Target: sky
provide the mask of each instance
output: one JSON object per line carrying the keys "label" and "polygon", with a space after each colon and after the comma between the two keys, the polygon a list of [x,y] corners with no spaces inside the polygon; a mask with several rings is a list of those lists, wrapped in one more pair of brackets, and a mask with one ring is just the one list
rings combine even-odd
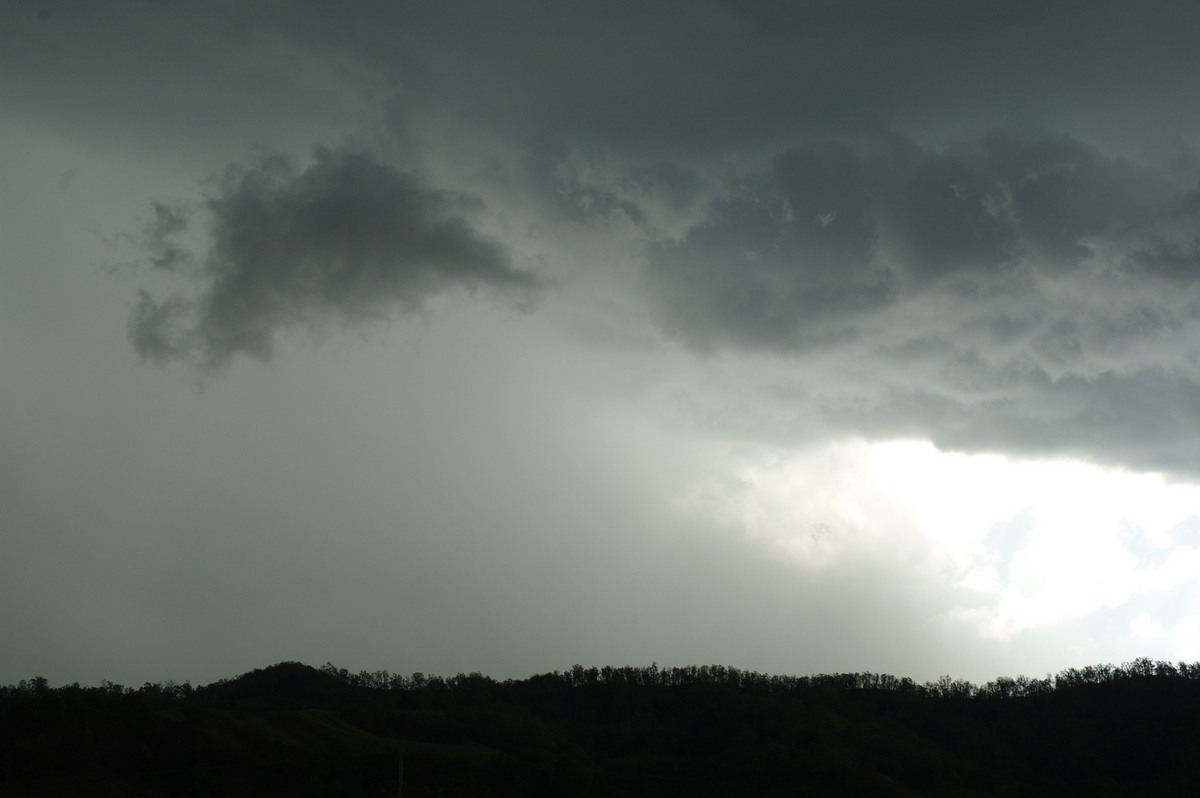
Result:
{"label": "sky", "polygon": [[286,660],[367,670],[522,677],[575,665],[723,664],[770,673],[882,672],[926,680],[945,674],[977,681],[1136,658],[1200,660],[1200,104],[1200,6],[1192,2],[871,0],[556,2],[6,0],[0,10],[0,679],[208,682]]}

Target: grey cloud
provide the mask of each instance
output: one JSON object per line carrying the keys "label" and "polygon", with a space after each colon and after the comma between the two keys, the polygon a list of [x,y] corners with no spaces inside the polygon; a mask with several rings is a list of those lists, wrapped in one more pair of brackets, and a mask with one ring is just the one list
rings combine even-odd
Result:
{"label": "grey cloud", "polygon": [[1030,358],[996,361],[973,350],[957,350],[947,344],[928,343],[928,363],[898,377],[889,361],[858,356],[855,362],[867,376],[854,381],[824,365],[801,360],[795,364],[798,376],[775,379],[773,383],[743,386],[739,396],[754,395],[755,403],[725,398],[726,406],[710,410],[702,417],[705,425],[774,444],[783,439],[799,442],[828,437],[862,437],[879,440],[906,438],[926,439],[946,451],[997,452],[1032,458],[1067,457],[1194,478],[1200,475],[1197,447],[1200,432],[1200,374],[1155,364],[1089,375],[1077,372],[1055,377]]}
{"label": "grey cloud", "polygon": [[390,37],[374,46],[384,60],[400,52],[417,65],[431,95],[456,98],[520,129],[553,130],[574,142],[670,157],[721,158],[734,152],[752,156],[804,133],[822,135],[883,125],[913,127],[1042,123],[1079,130],[1104,128],[1109,135],[1161,133],[1153,121],[1166,111],[1179,128],[1195,128],[1196,109],[1176,99],[1197,93],[1190,32],[1200,21],[1196,7],[1171,0],[1154,0],[1135,9],[1123,3],[1066,2],[1056,4],[987,0],[967,4],[945,0],[864,2],[851,13],[841,2],[735,3],[718,0],[640,4],[547,3],[535,0],[496,7],[467,0],[404,6],[404,49]]}
{"label": "grey cloud", "polygon": [[1106,256],[1121,270],[1187,280],[1194,279],[1200,272],[1200,187],[1189,193],[1165,213],[1156,216],[1122,235],[1096,236],[1088,244]]}
{"label": "grey cloud", "polygon": [[1108,157],[1070,137],[1023,138],[1005,134],[937,151],[895,137],[784,151],[767,171],[728,180],[729,189],[679,241],[653,243],[647,250],[646,280],[657,320],[666,331],[698,350],[767,351],[790,358],[806,376],[804,390],[780,388],[754,418],[727,422],[743,432],[760,424],[762,436],[827,434],[924,437],[946,448],[1071,455],[1152,469],[1199,474],[1200,402],[1200,222],[1194,195],[1126,160]]}
{"label": "grey cloud", "polygon": [[173,239],[187,231],[190,221],[186,210],[172,207],[164,203],[155,202],[151,204],[155,214],[145,227],[143,244],[148,253],[151,263],[156,267],[169,270],[175,270],[190,260],[187,252]]}
{"label": "grey cloud", "polygon": [[[649,253],[648,277],[664,326],[700,347],[723,343],[786,349],[806,345],[806,337],[830,319],[851,328],[857,317],[948,282],[963,296],[1020,279],[1022,271],[1070,273],[1092,263],[1100,241],[1123,240],[1179,213],[1185,201],[1170,183],[1121,159],[1107,159],[1090,146],[1068,137],[1025,139],[1012,135],[994,135],[941,153],[889,135],[859,144],[836,142],[821,148],[793,148],[775,157],[767,173],[748,176],[711,207],[708,220],[694,227],[682,241],[654,246]],[[1195,251],[1195,238],[1173,248],[1143,243],[1137,258],[1183,272],[1178,253]]]}
{"label": "grey cloud", "polygon": [[[824,135],[880,125],[957,130],[1034,121],[1070,130],[1101,130],[1116,140],[1197,128],[1196,105],[1178,100],[1200,91],[1191,33],[1200,23],[1200,9],[1185,1],[1147,0],[1135,8],[1126,3],[920,0],[865,0],[851,14],[844,4],[665,0],[654,4],[554,2],[528,0],[498,5],[471,0],[395,4],[369,0],[328,5],[295,1],[282,16],[273,5],[163,7],[113,0],[103,4],[65,3],[48,26],[21,12],[0,10],[5,38],[0,65],[17,76],[12,103],[71,122],[86,108],[91,119],[128,135],[129,118],[154,135],[169,133],[184,140],[204,122],[238,115],[246,124],[235,137],[227,125],[207,125],[204,138],[240,143],[287,130],[269,125],[243,84],[270,85],[273,102],[296,111],[343,103],[354,81],[317,79],[325,64],[363,84],[384,73],[413,106],[466,109],[474,122],[494,123],[522,135],[552,132],[574,142],[665,158],[719,159],[734,153],[752,157],[804,134]],[[255,81],[229,81],[228,76],[250,74]],[[65,95],[61,108],[45,99]]]}
{"label": "grey cloud", "polygon": [[1200,460],[1195,451],[1200,429],[1200,379],[1155,365],[1123,373],[1107,372],[1090,379],[1076,374],[1055,381],[1034,367],[1009,379],[1006,394],[985,402],[956,404],[937,424],[926,430],[936,444],[945,448],[971,450],[988,449],[1021,452],[1035,456],[1070,455],[1137,468],[1195,475],[1200,474]]}
{"label": "grey cloud", "polygon": [[284,156],[265,157],[250,167],[231,166],[215,185],[203,208],[208,218],[208,247],[202,257],[194,258],[175,241],[189,223],[183,212],[158,203],[145,240],[152,263],[163,270],[200,279],[199,296],[176,295],[159,302],[143,290],[129,321],[129,338],[141,356],[160,362],[179,358],[206,368],[223,366],[238,352],[262,359],[269,358],[276,332],[287,327],[318,329],[330,322],[354,324],[420,310],[427,298],[452,288],[489,289],[524,307],[535,300],[541,284],[533,274],[514,268],[503,246],[478,232],[467,219],[481,204],[471,196],[428,188],[417,176],[401,171],[366,154],[318,149],[311,163],[301,171]]}
{"label": "grey cloud", "polygon": [[1122,231],[1143,224],[1167,211],[1170,203],[1178,200],[1168,182],[1136,168],[1125,159],[1107,159],[1083,143],[1066,137],[1024,142],[1010,136],[991,136],[982,145],[995,186],[1005,186],[1011,197],[1011,208],[1022,238],[1049,263],[1071,263],[1090,254],[1082,242],[1085,237],[1111,231]]}
{"label": "grey cloud", "polygon": [[910,276],[932,278],[967,270],[996,268],[1013,257],[1017,244],[1011,217],[1012,195],[1006,184],[993,179],[970,160],[950,154],[926,152],[918,154],[904,179],[899,180],[892,197],[887,234],[892,252],[898,260],[909,265]]}
{"label": "grey cloud", "polygon": [[1100,372],[1076,351],[1085,347],[1073,336],[1070,366],[1049,370],[1036,350],[1000,357],[943,343],[915,342],[905,351],[907,374],[897,378],[888,359],[862,359],[863,368],[876,371],[876,379],[831,391],[809,402],[801,422],[824,430],[883,438],[915,436],[929,439],[941,448],[964,451],[1000,451],[1031,456],[1073,456],[1095,461],[1196,476],[1200,471],[1196,445],[1200,434],[1200,369],[1163,362],[1139,363],[1134,360]]}
{"label": "grey cloud", "polygon": [[712,184],[693,169],[672,161],[661,161],[646,165],[638,163],[617,166],[596,159],[585,157],[558,141],[539,139],[525,143],[526,155],[521,167],[526,174],[540,212],[548,218],[586,224],[625,221],[636,227],[645,238],[672,237],[681,226],[686,229],[698,206],[704,204]]}
{"label": "grey cloud", "polygon": [[187,340],[191,335],[180,327],[193,310],[192,303],[177,296],[157,303],[148,291],[141,290],[127,324],[127,331],[131,343],[142,358],[161,365],[176,359],[187,357]]}
{"label": "grey cloud", "polygon": [[838,326],[847,316],[877,308],[894,300],[898,280],[893,270],[872,257],[877,232],[876,217],[872,210],[871,177],[865,164],[851,149],[836,144],[822,151],[791,150],[775,158],[769,174],[738,186],[713,204],[708,219],[691,230],[683,240],[651,246],[647,276],[665,326],[702,349],[726,342],[771,348],[791,348],[806,344],[805,334],[838,337],[838,330],[814,333],[821,324]]}

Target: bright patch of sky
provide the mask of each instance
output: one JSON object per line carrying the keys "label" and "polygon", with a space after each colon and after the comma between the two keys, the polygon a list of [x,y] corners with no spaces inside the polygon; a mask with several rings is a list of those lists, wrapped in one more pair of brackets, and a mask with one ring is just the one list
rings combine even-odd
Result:
{"label": "bright patch of sky", "polygon": [[[1125,605],[1136,597],[1194,584],[1200,577],[1200,554],[1194,530],[1200,521],[1200,484],[1167,480],[1161,474],[1133,472],[1064,459],[1027,460],[996,455],[944,452],[924,441],[867,442],[859,439],[814,445],[800,452],[747,455],[719,479],[711,479],[689,496],[688,505],[698,514],[712,514],[741,529],[748,539],[777,553],[803,571],[860,567],[864,562],[889,564],[886,569],[939,584],[948,595],[966,599],[962,606],[948,605],[946,614],[968,620],[982,634],[1006,640],[1022,630],[1053,625]],[[1174,634],[1144,613],[1132,622],[1131,633],[1148,639],[1172,635],[1179,657],[1194,648],[1185,637],[1196,618],[1185,617]]]}

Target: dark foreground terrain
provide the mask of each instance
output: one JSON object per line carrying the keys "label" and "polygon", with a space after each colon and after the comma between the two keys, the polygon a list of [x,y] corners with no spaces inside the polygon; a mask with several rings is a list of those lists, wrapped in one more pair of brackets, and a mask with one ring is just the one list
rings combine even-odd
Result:
{"label": "dark foreground terrain", "polygon": [[43,678],[0,689],[0,795],[14,796],[396,796],[403,778],[403,796],[866,796],[1195,795],[1200,779],[1200,665],[1142,661],[1071,670],[1043,679],[999,679],[981,687],[947,678],[924,685],[878,673],[783,678],[722,667],[582,668],[501,683],[475,673],[446,679],[416,674],[406,677],[284,663],[205,686],[147,684],[136,690],[115,685],[50,687]]}

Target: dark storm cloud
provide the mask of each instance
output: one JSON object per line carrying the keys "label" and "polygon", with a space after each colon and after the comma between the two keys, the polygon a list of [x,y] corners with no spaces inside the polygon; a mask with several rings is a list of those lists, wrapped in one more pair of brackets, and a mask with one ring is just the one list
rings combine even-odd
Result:
{"label": "dark storm cloud", "polygon": [[671,161],[661,161],[647,165],[635,163],[618,167],[591,162],[578,158],[564,142],[540,140],[527,144],[522,170],[526,172],[541,213],[549,217],[574,222],[602,222],[624,219],[641,228],[647,236],[663,233],[655,225],[652,205],[670,215],[688,215],[705,194],[706,182],[696,171]]}
{"label": "dark storm cloud", "polygon": [[[963,301],[995,280],[1018,279],[1020,270],[1029,267],[1052,274],[1074,271],[1092,263],[1096,252],[1088,243],[1106,236],[1122,240],[1180,214],[1188,202],[1169,183],[1121,159],[1105,158],[1090,146],[1068,137],[1025,139],[1011,135],[994,135],[974,144],[935,151],[893,136],[856,144],[836,142],[818,148],[793,148],[775,157],[768,172],[747,177],[711,206],[708,218],[680,241],[653,246],[647,273],[665,325],[693,344],[705,346],[720,342],[783,349],[805,346],[806,337],[834,321],[850,332],[856,318],[939,285],[956,284]],[[1136,262],[1182,274],[1195,267],[1196,257],[1170,257],[1179,251],[1146,244],[1137,254]],[[1136,264],[1129,259],[1115,267],[1127,269]]]}
{"label": "dark storm cloud", "polygon": [[[1194,475],[1200,474],[1196,445],[1200,430],[1200,377],[1160,365],[1089,375],[1071,372],[1056,378],[1031,359],[989,364],[974,353],[962,353],[943,364],[941,383],[934,379],[923,385],[879,384],[870,391],[823,395],[811,403],[805,418],[792,420],[792,425],[818,423],[822,431],[881,438],[917,436],[930,440],[941,449],[971,452],[1001,451],[1033,457],[1072,456],[1136,468]],[[785,426],[776,422],[776,432]]]}
{"label": "dark storm cloud", "polygon": [[684,240],[653,247],[648,274],[667,326],[700,347],[723,341],[774,348],[800,346],[805,332],[822,322],[837,322],[852,314],[875,308],[892,301],[897,283],[895,272],[871,258],[877,225],[871,207],[871,178],[865,165],[849,148],[835,145],[820,151],[791,150],[774,159],[772,171],[764,179],[738,186],[711,208],[711,218],[691,231]]}
{"label": "dark storm cloud", "polygon": [[344,85],[328,85],[312,65],[325,62],[344,75],[351,64],[397,88],[401,106],[459,112],[473,124],[495,125],[520,136],[552,133],[581,144],[665,158],[754,157],[805,137],[886,126],[923,130],[1033,123],[1077,130],[1101,130],[1113,138],[1196,129],[1200,108],[1179,99],[1200,94],[1192,33],[1200,24],[1200,6],[1176,0],[1150,0],[1137,4],[1075,0],[1052,3],[1005,0],[867,0],[851,4],[826,0],[798,3],[709,0],[593,3],[522,0],[500,4],[466,0],[402,3],[362,0],[335,5],[292,1],[283,15],[274,3],[176,7],[112,0],[103,4],[64,2],[47,25],[14,7],[0,26],[0,66],[18,76],[11,102],[71,123],[83,107],[106,126],[136,118],[138,125],[184,138],[207,120],[204,140],[225,133],[231,116],[255,118],[255,135],[262,140],[260,105],[246,88],[269,84],[274,103],[307,107],[348,95]]}
{"label": "dark storm cloud", "polygon": [[[403,52],[416,95],[460,98],[478,113],[524,131],[552,130],[578,144],[633,150],[658,157],[756,155],[804,133],[820,135],[890,125],[916,126],[1037,122],[1058,127],[1074,121],[1120,134],[1130,129],[1155,132],[1151,120],[1167,108],[1172,123],[1196,122],[1197,110],[1176,98],[1195,95],[1200,83],[1192,68],[1194,45],[1190,33],[1200,22],[1200,9],[1189,3],[1158,0],[1143,4],[1068,1],[1054,4],[997,0],[964,3],[947,0],[777,3],[707,0],[604,4],[532,0],[502,5],[456,0],[435,4],[408,4],[396,12],[404,48],[390,35],[371,46],[381,59],[393,61]],[[343,25],[354,16],[339,6],[329,24]]]}
{"label": "dark storm cloud", "polygon": [[1000,134],[937,150],[894,136],[787,150],[773,159],[767,171],[732,179],[702,220],[678,240],[650,244],[645,273],[657,319],[665,330],[697,350],[765,351],[792,358],[810,376],[802,389],[780,390],[755,422],[735,421],[739,430],[759,424],[765,436],[828,434],[925,437],[946,448],[1074,455],[1150,468],[1199,473],[1200,403],[1200,226],[1196,195],[1145,169],[1066,136],[1034,138]]}
{"label": "dark storm cloud", "polygon": [[179,358],[204,367],[220,367],[239,352],[263,359],[270,357],[275,332],[286,327],[318,328],[330,322],[357,323],[420,310],[427,298],[451,288],[487,288],[521,304],[532,302],[540,286],[536,277],[514,268],[504,248],[472,227],[467,216],[479,210],[479,201],[467,195],[429,189],[417,178],[365,154],[318,149],[311,164],[300,172],[287,157],[266,157],[250,167],[230,166],[205,202],[208,227],[207,251],[195,259],[176,240],[189,226],[185,212],[156,203],[145,241],[155,267],[200,279],[202,289],[198,297],[173,296],[160,302],[143,290],[129,321],[129,336],[139,355],[158,362]]}

